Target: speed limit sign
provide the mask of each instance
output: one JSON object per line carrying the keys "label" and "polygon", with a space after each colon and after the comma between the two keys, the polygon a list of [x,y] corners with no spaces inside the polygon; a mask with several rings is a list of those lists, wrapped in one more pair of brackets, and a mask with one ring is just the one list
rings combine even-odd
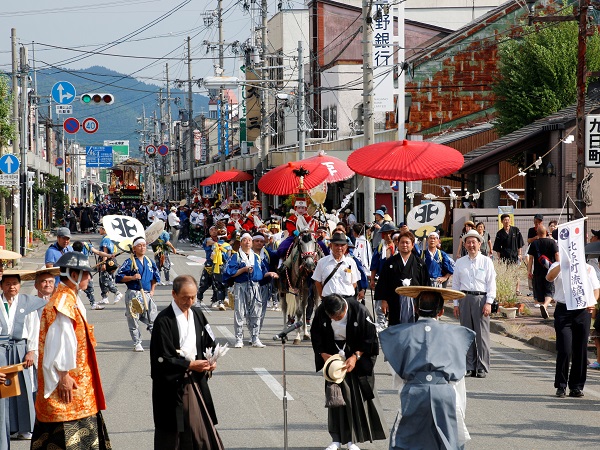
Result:
{"label": "speed limit sign", "polygon": [[99,125],[98,121],[95,118],[91,117],[87,117],[82,123],[82,127],[85,132],[90,134],[94,133],[98,131]]}

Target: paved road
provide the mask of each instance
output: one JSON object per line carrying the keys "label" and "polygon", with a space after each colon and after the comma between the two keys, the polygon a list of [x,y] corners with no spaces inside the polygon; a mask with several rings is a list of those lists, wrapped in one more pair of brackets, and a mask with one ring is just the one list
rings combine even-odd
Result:
{"label": "paved road", "polygon": [[[553,377],[553,355],[514,340],[493,335],[492,371],[486,379],[467,379],[468,402],[466,422],[473,440],[466,447],[472,449],[534,449],[595,448],[600,430],[597,424],[600,395],[600,372],[590,371],[584,399],[554,398]],[[219,420],[218,428],[227,449],[283,449],[282,376],[282,347],[270,338],[282,329],[282,314],[268,311],[261,338],[268,346],[263,349],[250,348],[232,349],[221,361],[210,384]],[[124,315],[123,302],[108,307],[103,311],[88,311],[88,318],[95,326],[98,343],[97,351],[108,407],[105,418],[114,449],[151,449],[153,432],[149,351],[134,354]],[[322,377],[314,372],[313,354],[309,342],[298,346],[286,345],[287,382],[290,398],[288,408],[290,449],[322,449],[329,443]],[[391,388],[391,378],[386,365],[380,357],[376,366],[376,383],[388,425],[392,425],[397,409],[397,392]],[[233,345],[233,314],[231,310],[225,311],[206,310],[207,316],[219,341]],[[190,273],[198,277],[200,269],[196,262],[182,256],[173,256],[174,271],[179,274]],[[170,286],[159,286],[156,298],[160,310],[170,303]],[[387,441],[362,445],[364,449],[388,449]],[[181,243],[180,247],[191,255],[204,256],[202,252]],[[29,442],[13,441],[13,449],[29,449]],[[149,335],[144,332],[144,347],[148,349]],[[41,258],[34,258],[28,261],[41,263]],[[93,243],[99,241],[99,236],[92,236]],[[32,287],[25,285],[26,293]]]}

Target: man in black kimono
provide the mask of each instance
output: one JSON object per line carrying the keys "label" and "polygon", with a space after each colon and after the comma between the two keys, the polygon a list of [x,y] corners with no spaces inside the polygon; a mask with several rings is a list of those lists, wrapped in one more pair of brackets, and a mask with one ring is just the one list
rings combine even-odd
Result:
{"label": "man in black kimono", "polygon": [[337,450],[345,443],[350,450],[360,450],[356,443],[387,439],[386,427],[375,385],[374,367],[379,350],[379,345],[375,326],[367,308],[353,298],[345,298],[337,294],[323,296],[321,305],[317,308],[311,331],[311,340],[315,358],[316,371],[320,371],[329,357],[338,353],[345,360],[346,376],[339,384],[345,406],[328,407],[328,429],[333,442],[325,450]]}
{"label": "man in black kimono", "polygon": [[224,449],[216,428],[217,420],[212,399],[207,381],[217,364],[212,365],[202,356],[207,348],[213,348],[215,344],[214,335],[200,308],[192,306],[196,300],[197,282],[192,276],[184,275],[176,278],[173,283],[172,304],[159,313],[155,321],[150,345],[151,359],[152,394],[155,429],[154,449],[208,448],[218,450]]}
{"label": "man in black kimono", "polygon": [[386,261],[383,267],[377,284],[375,288],[375,300],[382,300],[381,310],[388,315],[389,326],[405,323],[416,322],[415,313],[412,298],[396,294],[395,289],[402,286],[430,286],[430,279],[427,267],[421,258],[413,253],[415,238],[411,231],[405,231],[400,234],[398,245],[399,252]]}

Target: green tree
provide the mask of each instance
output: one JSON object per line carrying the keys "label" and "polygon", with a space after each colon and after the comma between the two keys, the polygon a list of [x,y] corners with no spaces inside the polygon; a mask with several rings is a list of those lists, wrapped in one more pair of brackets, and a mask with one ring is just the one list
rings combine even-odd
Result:
{"label": "green tree", "polygon": [[48,175],[46,181],[46,191],[50,194],[50,199],[49,203],[53,210],[53,226],[62,226],[63,220],[65,216],[65,210],[68,204],[68,198],[65,192],[64,183],[63,179],[59,177],[51,175]]}
{"label": "green tree", "polygon": [[11,113],[12,107],[12,97],[9,93],[8,84],[8,78],[4,75],[0,74],[0,148],[3,148],[8,145],[9,141],[14,138],[14,125],[11,119],[12,115]]}
{"label": "green tree", "polygon": [[[522,40],[512,40],[502,44],[499,50],[499,76],[493,90],[496,96],[495,107],[498,113],[496,128],[501,135],[505,135],[576,102],[576,76],[578,45],[578,24],[574,22],[564,22],[557,24],[541,25],[539,30],[526,35]],[[597,71],[600,67],[600,37],[596,33],[588,40],[587,55],[587,67],[589,71]],[[564,14],[572,14],[571,10]]]}

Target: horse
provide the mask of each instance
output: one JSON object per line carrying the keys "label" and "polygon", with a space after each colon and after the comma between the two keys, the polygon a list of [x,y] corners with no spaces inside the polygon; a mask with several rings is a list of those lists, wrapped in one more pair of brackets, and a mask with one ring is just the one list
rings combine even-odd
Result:
{"label": "horse", "polygon": [[[279,280],[277,284],[278,294],[281,300],[284,322],[284,327],[295,320],[302,320],[302,337],[306,340],[310,340],[310,335],[307,329],[306,313],[309,302],[310,287],[313,283],[311,278],[319,258],[325,256],[310,230],[304,230],[296,237],[286,253],[286,264],[282,265],[279,271]],[[293,343],[297,346],[301,341],[301,332],[298,328]],[[316,291],[313,288],[313,300],[317,305],[318,301]]]}

